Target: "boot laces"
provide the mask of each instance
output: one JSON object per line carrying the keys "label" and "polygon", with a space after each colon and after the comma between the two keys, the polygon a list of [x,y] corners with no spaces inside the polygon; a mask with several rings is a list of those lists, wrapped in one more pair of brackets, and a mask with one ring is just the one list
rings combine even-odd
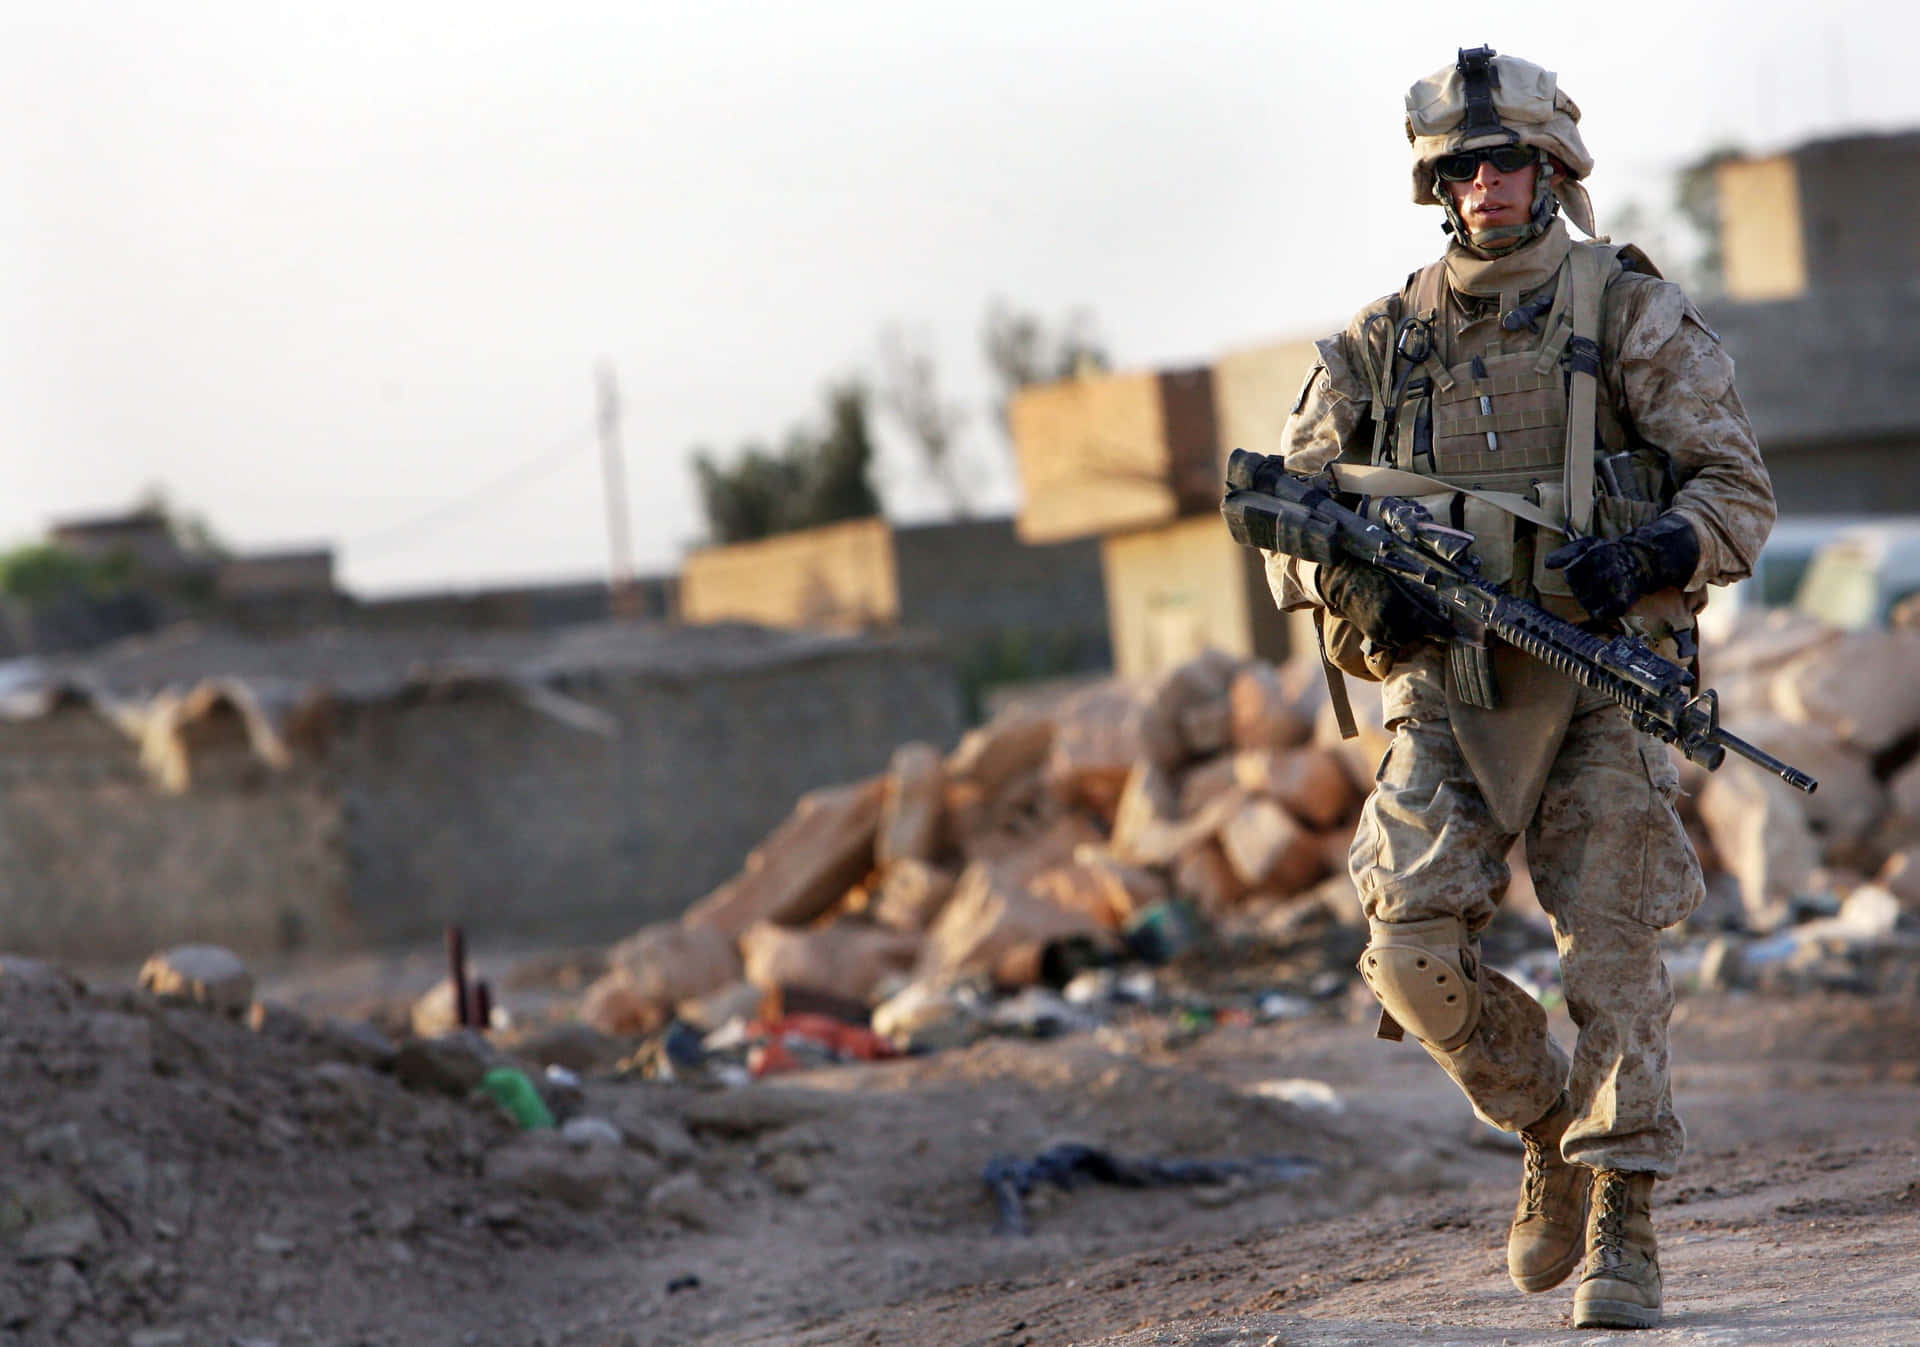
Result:
{"label": "boot laces", "polygon": [[1520,1135],[1525,1148],[1522,1203],[1527,1211],[1537,1213],[1545,1209],[1547,1157],[1542,1142],[1531,1133],[1523,1131]]}
{"label": "boot laces", "polygon": [[1595,1238],[1592,1256],[1594,1266],[1603,1269],[1614,1269],[1628,1262],[1625,1225],[1628,1213],[1628,1194],[1626,1176],[1617,1172],[1608,1172],[1601,1177]]}

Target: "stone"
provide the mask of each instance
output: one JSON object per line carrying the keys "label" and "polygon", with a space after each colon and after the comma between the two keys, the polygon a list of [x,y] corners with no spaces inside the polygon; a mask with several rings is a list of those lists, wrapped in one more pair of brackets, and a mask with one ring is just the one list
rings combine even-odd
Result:
{"label": "stone", "polygon": [[1240,751],[1264,750],[1273,751],[1289,749],[1306,743],[1312,734],[1312,720],[1298,710],[1272,665],[1255,661],[1236,674],[1228,690],[1231,746]]}
{"label": "stone", "polygon": [[1241,903],[1249,893],[1249,886],[1234,869],[1218,840],[1207,837],[1191,845],[1176,860],[1173,872],[1173,887],[1180,895],[1190,898],[1207,916],[1216,916]]}
{"label": "stone", "polygon": [[1920,680],[1914,674],[1920,667],[1920,630],[1895,629],[1843,633],[1821,642],[1786,665],[1773,679],[1772,698],[1776,710],[1790,720],[1823,725],[1869,755],[1881,753],[1920,728]]}
{"label": "stone", "polygon": [[1013,708],[981,727],[967,733],[945,763],[948,779],[970,782],[988,799],[1019,777],[1042,767],[1052,746],[1055,733],[1054,721],[1027,708]]}
{"label": "stone", "polygon": [[1077,859],[1072,863],[1051,868],[1034,877],[1028,887],[1035,896],[1066,910],[1084,913],[1101,927],[1116,931],[1122,929],[1135,910],[1135,900],[1116,866],[1108,864],[1082,864]]}
{"label": "stone", "polygon": [[1199,812],[1214,799],[1232,789],[1238,781],[1235,756],[1230,754],[1222,754],[1195,764],[1181,775],[1179,787],[1179,815],[1189,817]]}
{"label": "stone", "polygon": [[904,858],[888,862],[882,871],[868,912],[876,922],[897,931],[921,933],[931,924],[952,892],[957,876],[956,872],[935,866],[923,860]]}
{"label": "stone", "polygon": [[13,1235],[12,1254],[22,1262],[33,1263],[67,1260],[87,1261],[104,1247],[104,1234],[91,1202],[63,1179],[52,1178],[0,1188],[0,1236]]}
{"label": "stone", "polygon": [[744,979],[698,998],[680,1002],[675,1010],[676,1018],[705,1034],[735,1020],[751,1020],[759,1015],[765,998],[765,992]]}
{"label": "stone", "polygon": [[[735,945],[739,932],[701,924],[665,922],[645,926],[608,951],[609,972],[593,985],[622,980],[639,998],[652,1003],[662,1021],[679,1002],[705,994],[740,980],[743,970]],[[597,1023],[602,1032],[622,1032]]]}
{"label": "stone", "polygon": [[11,954],[0,954],[0,986],[17,986],[46,991],[58,990],[69,991],[77,989],[77,981],[54,966],[39,960]]}
{"label": "stone", "polygon": [[929,932],[915,978],[946,982],[971,973],[992,973],[1002,958],[1017,947],[1036,945],[1073,935],[1098,933],[1100,926],[1087,914],[1060,908],[1013,883],[988,863],[974,863],[962,874],[953,896]]}
{"label": "stone", "polygon": [[1143,866],[1168,866],[1189,847],[1213,835],[1243,804],[1246,793],[1238,786],[1210,799],[1193,814],[1183,818],[1178,815],[1178,799],[1166,774],[1149,762],[1137,763],[1117,812],[1109,847],[1115,857],[1128,864]]}
{"label": "stone", "polygon": [[815,1182],[814,1166],[804,1155],[790,1151],[783,1151],[767,1158],[759,1169],[775,1189],[788,1196],[802,1196]]}
{"label": "stone", "polygon": [[665,1024],[670,1015],[670,1008],[655,998],[645,994],[623,970],[604,974],[587,989],[576,1012],[580,1020],[599,1033],[615,1038],[636,1036],[650,1033]]}
{"label": "stone", "polygon": [[1178,718],[1180,735],[1189,756],[1202,757],[1216,754],[1230,746],[1232,739],[1232,719],[1230,702],[1223,697],[1210,699],[1182,709]]}
{"label": "stone", "polygon": [[491,1182],[534,1196],[555,1200],[577,1210],[591,1210],[603,1204],[612,1185],[620,1178],[620,1147],[592,1146],[577,1148],[553,1131],[528,1131],[487,1154],[483,1167],[484,1176]]}
{"label": "stone", "polygon": [[1888,807],[1888,792],[1874,775],[1872,760],[1866,752],[1844,741],[1836,731],[1825,724],[1791,721],[1776,715],[1738,721],[1724,721],[1730,730],[1777,757],[1811,774],[1820,782],[1816,793],[1799,797],[1806,820],[1829,846],[1852,844],[1867,838]]}
{"label": "stone", "polygon": [[567,1120],[560,1129],[561,1136],[568,1144],[577,1148],[599,1145],[618,1147],[624,1145],[625,1138],[617,1126],[606,1119],[592,1116],[579,1116]]}
{"label": "stone", "polygon": [[1056,732],[1043,775],[1048,790],[1063,803],[1090,809],[1104,819],[1112,819],[1133,764],[1148,752],[1142,736],[1142,706],[1135,690],[1122,680],[1112,679],[1085,688],[1063,700],[1054,710]]}
{"label": "stone", "polygon": [[940,752],[931,744],[916,742],[899,746],[893,754],[885,782],[874,850],[875,863],[883,867],[896,860],[911,859],[923,862],[933,859],[940,842],[943,805],[943,770]]}
{"label": "stone", "polygon": [[1236,781],[1242,786],[1278,801],[1296,818],[1314,828],[1329,829],[1355,818],[1362,799],[1340,754],[1327,748],[1306,747],[1289,751],[1259,750],[1237,754],[1233,760]]}
{"label": "stone", "polygon": [[[824,913],[873,868],[875,841],[885,789],[884,777],[812,792],[802,797],[791,815],[749,855],[742,873],[696,903],[683,915],[683,925],[716,931],[731,941],[759,920],[801,926]],[[730,977],[709,984],[719,985]]]}
{"label": "stone", "polygon": [[40,1128],[27,1134],[23,1141],[24,1148],[29,1157],[50,1163],[72,1171],[81,1170],[86,1164],[88,1152],[78,1123],[69,1121]]}
{"label": "stone", "polygon": [[517,1040],[512,1047],[513,1054],[542,1068],[554,1065],[582,1074],[610,1065],[623,1055],[621,1042],[588,1024],[576,1021],[565,1021],[533,1029]]}
{"label": "stone", "polygon": [[724,1223],[726,1212],[725,1203],[705,1185],[695,1173],[687,1172],[671,1177],[658,1184],[648,1196],[646,1204],[649,1211],[671,1219],[686,1227],[701,1231],[713,1231]]}
{"label": "stone", "polygon": [[1761,772],[1721,770],[1711,777],[1697,799],[1701,820],[1724,869],[1738,879],[1748,926],[1757,931],[1770,931],[1786,920],[1792,899],[1805,892],[1819,858],[1817,846],[1796,791]]}
{"label": "stone", "polygon": [[244,1014],[254,998],[254,979],[244,963],[228,949],[213,945],[184,945],[151,955],[139,973],[139,986],[162,998],[191,1004],[237,1018]]}
{"label": "stone", "polygon": [[463,1097],[478,1087],[487,1070],[498,1062],[490,1044],[477,1031],[466,1029],[432,1038],[410,1038],[400,1045],[393,1064],[394,1075],[406,1088]]}
{"label": "stone", "polygon": [[441,979],[413,1003],[409,1010],[409,1028],[416,1037],[432,1037],[461,1028],[456,993],[451,977]]}
{"label": "stone", "polygon": [[652,1157],[665,1166],[680,1167],[693,1163],[698,1157],[699,1149],[692,1135],[678,1119],[647,1110],[645,1100],[623,1096],[616,1106],[612,1123],[621,1130],[627,1145]]}
{"label": "stone", "polygon": [[766,923],[756,924],[740,936],[740,948],[747,980],[766,991],[790,987],[829,993],[864,1005],[888,975],[908,971],[917,960],[923,939],[920,934],[844,920],[826,927],[797,930]]}
{"label": "stone", "polygon": [[905,1051],[937,1051],[961,1046],[974,1040],[983,1031],[978,1007],[947,986],[913,981],[875,1008],[871,1020],[872,1029]]}
{"label": "stone", "polygon": [[380,1029],[364,1021],[330,1017],[319,1024],[320,1038],[326,1050],[337,1059],[354,1062],[379,1069],[388,1069],[397,1055],[397,1045]]}
{"label": "stone", "polygon": [[1049,821],[1037,830],[1020,832],[1004,831],[978,838],[970,853],[972,862],[991,864],[1006,882],[1022,886],[1045,870],[1070,862],[1080,846],[1102,844],[1106,839],[1096,825],[1080,814],[1067,814]]}
{"label": "stone", "polygon": [[1276,801],[1254,796],[1231,815],[1220,830],[1219,839],[1226,858],[1244,885],[1284,894],[1299,891],[1321,878],[1325,872],[1324,850],[1317,838]]}

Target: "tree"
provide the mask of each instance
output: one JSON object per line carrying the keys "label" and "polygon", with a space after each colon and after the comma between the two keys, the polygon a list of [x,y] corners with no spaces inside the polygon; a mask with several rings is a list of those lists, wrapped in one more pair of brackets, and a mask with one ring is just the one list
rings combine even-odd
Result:
{"label": "tree", "polygon": [[989,304],[982,332],[984,353],[996,385],[995,412],[1003,430],[1010,432],[1009,409],[1013,396],[1029,385],[1051,382],[1111,367],[1107,352],[1097,333],[1090,312],[1075,309],[1060,327],[1050,329],[1037,315],[1017,310],[997,298]]}
{"label": "tree", "polygon": [[1744,157],[1744,151],[1735,144],[1721,144],[1680,168],[1675,177],[1674,207],[1696,237],[1696,252],[1692,261],[1690,278],[1693,288],[1703,295],[1716,295],[1724,292],[1725,283],[1718,187],[1718,169],[1723,163]]}
{"label": "tree", "polygon": [[868,424],[868,391],[859,379],[847,379],[826,389],[826,428],[821,432],[803,425],[791,429],[780,452],[751,444],[742,449],[731,466],[723,466],[707,450],[696,450],[692,458],[711,537],[717,543],[737,543],[841,520],[880,514],[882,506],[870,480],[873,446]]}
{"label": "tree", "polygon": [[953,455],[954,437],[966,418],[963,409],[942,399],[930,344],[924,332],[909,332],[897,323],[882,330],[880,341],[881,374],[880,403],[898,421],[911,440],[927,470],[945,496],[953,516],[964,520],[972,515],[972,500]]}

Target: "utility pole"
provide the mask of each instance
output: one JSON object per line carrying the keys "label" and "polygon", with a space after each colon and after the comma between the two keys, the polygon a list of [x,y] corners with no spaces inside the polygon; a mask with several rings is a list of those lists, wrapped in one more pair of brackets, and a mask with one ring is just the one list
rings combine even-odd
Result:
{"label": "utility pole", "polygon": [[624,458],[620,436],[620,399],[616,376],[611,363],[603,360],[596,369],[598,404],[597,420],[601,447],[610,557],[610,610],[616,619],[633,620],[640,616],[638,597],[633,580]]}

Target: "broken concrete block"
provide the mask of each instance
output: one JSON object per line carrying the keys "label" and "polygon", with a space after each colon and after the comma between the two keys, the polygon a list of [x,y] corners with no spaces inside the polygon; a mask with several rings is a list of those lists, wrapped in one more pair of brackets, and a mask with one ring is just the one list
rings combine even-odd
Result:
{"label": "broken concrete block", "polygon": [[1157,871],[1123,863],[1103,845],[1089,844],[1076,848],[1072,860],[1076,866],[1101,871],[1111,885],[1116,885],[1114,905],[1128,918],[1171,897],[1166,880]]}
{"label": "broken concrete block", "polygon": [[1239,670],[1230,686],[1228,698],[1232,747],[1238,750],[1283,750],[1304,744],[1312,735],[1312,722],[1296,708],[1279,675],[1271,665],[1255,662]]}
{"label": "broken concrete block", "polygon": [[1726,722],[1733,731],[1769,753],[1813,775],[1819,782],[1818,791],[1799,800],[1808,822],[1828,845],[1855,843],[1867,837],[1888,807],[1888,793],[1874,775],[1871,757],[1864,751],[1846,742],[1827,724],[1791,721],[1775,714],[1763,718]]}
{"label": "broken concrete block", "polygon": [[604,975],[588,987],[576,1012],[580,1020],[601,1033],[617,1037],[628,1037],[649,1033],[665,1024],[671,1013],[670,1004],[644,993],[624,971],[613,971]]}
{"label": "broken concrete block", "polygon": [[918,742],[905,744],[895,750],[884,785],[881,811],[874,850],[876,863],[883,866],[897,859],[930,860],[939,846],[943,803],[943,770],[940,754],[933,745]]}
{"label": "broken concrete block", "polygon": [[711,928],[733,939],[758,921],[800,926],[825,912],[872,869],[885,778],[876,778],[862,783],[820,790],[803,796],[792,814],[749,857],[741,874],[692,906],[681,920],[687,926]]}
{"label": "broken concrete block", "polygon": [[243,962],[229,950],[215,945],[185,945],[151,955],[139,973],[139,985],[158,996],[195,1005],[237,1018],[244,1014],[253,999],[254,980]]}
{"label": "broken concrete block", "polygon": [[1132,764],[1147,753],[1142,733],[1142,708],[1136,692],[1121,680],[1109,680],[1079,691],[1062,702],[1054,712],[1056,731],[1044,772],[1045,785],[1063,804],[1088,807],[1105,819],[1112,819]]}
{"label": "broken concrete block", "polygon": [[1219,832],[1221,846],[1235,873],[1246,886],[1284,893],[1298,892],[1325,874],[1324,848],[1317,838],[1276,801],[1256,796],[1245,801],[1224,823]]}
{"label": "broken concrete block", "polygon": [[1008,832],[991,833],[977,839],[969,852],[971,861],[989,863],[1004,882],[1019,886],[1046,869],[1071,862],[1077,848],[1086,845],[1097,845],[1105,841],[1099,829],[1082,815],[1067,814],[1056,818],[1037,831],[1020,833]]}
{"label": "broken concrete block", "polygon": [[1213,797],[1191,816],[1179,817],[1178,797],[1165,773],[1148,761],[1137,763],[1117,810],[1109,850],[1124,863],[1142,866],[1169,866],[1181,852],[1201,840],[1214,835],[1245,799],[1246,792],[1237,786]]}
{"label": "broken concrete block", "polygon": [[1218,753],[1230,746],[1232,730],[1231,705],[1223,696],[1184,708],[1177,717],[1180,733],[1189,757],[1204,757]]}
{"label": "broken concrete block", "polygon": [[422,1037],[430,1037],[461,1028],[452,978],[443,978],[409,1007],[409,1025],[413,1034]]}
{"label": "broken concrete block", "polygon": [[1310,746],[1288,751],[1257,750],[1236,755],[1233,760],[1237,782],[1251,790],[1279,801],[1296,818],[1313,827],[1326,829],[1348,820],[1356,814],[1362,798],[1340,753],[1330,749]]}
{"label": "broken concrete block", "polygon": [[1699,798],[1700,816],[1724,868],[1738,879],[1748,925],[1758,931],[1771,931],[1787,918],[1790,900],[1805,891],[1818,858],[1818,849],[1797,794],[1788,786],[1758,772],[1724,770],[1711,775]]}
{"label": "broken concrete block", "polygon": [[1026,708],[1015,708],[965,735],[947,761],[945,770],[949,779],[972,782],[989,798],[1017,776],[1041,768],[1054,740],[1055,728],[1052,720]]}
{"label": "broken concrete block", "polygon": [[1331,701],[1323,702],[1318,709],[1312,745],[1334,751],[1347,771],[1351,784],[1363,795],[1372,789],[1376,773],[1393,737],[1384,728],[1381,684],[1341,676],[1347,689],[1358,736],[1350,740],[1342,739]]}
{"label": "broken concrete block", "polygon": [[622,976],[639,995],[667,1011],[679,1002],[700,996],[740,979],[741,964],[732,939],[715,928],[666,922],[646,926],[608,950],[609,976]]}
{"label": "broken concrete block", "polygon": [[763,990],[794,987],[829,994],[866,1005],[875,991],[889,976],[909,970],[918,959],[922,936],[854,922],[841,922],[819,929],[792,929],[761,922],[743,934],[739,943],[747,980]]}
{"label": "broken concrete block", "polygon": [[1122,929],[1135,910],[1135,899],[1114,865],[1082,864],[1077,861],[1050,868],[1035,876],[1028,885],[1033,895],[1063,909],[1084,913],[1100,926],[1115,931]]}
{"label": "broken concrete block", "polygon": [[1232,789],[1237,780],[1235,757],[1230,754],[1223,754],[1194,764],[1181,775],[1179,790],[1179,814],[1184,817],[1197,813],[1212,800]]}
{"label": "broken concrete block", "polygon": [[1209,837],[1196,842],[1180,853],[1173,865],[1173,885],[1176,892],[1189,899],[1207,916],[1216,916],[1239,904],[1247,897],[1250,886],[1236,872],[1217,839]]}
{"label": "broken concrete block", "polygon": [[955,872],[936,867],[922,860],[907,858],[893,861],[886,866],[873,893],[869,913],[880,925],[904,932],[922,932],[931,924],[951,894],[957,877]]}
{"label": "broken concrete block", "polygon": [[1881,630],[1840,634],[1788,663],[1773,680],[1773,700],[1776,710],[1789,719],[1824,725],[1869,755],[1881,753],[1920,727],[1920,630]]}
{"label": "broken concrete block", "polygon": [[976,862],[964,871],[949,902],[929,932],[915,979],[947,982],[971,973],[991,973],[1004,955],[1021,946],[1040,945],[1066,936],[1097,933],[1102,927],[1085,913],[1061,908],[1008,881],[990,864]]}

